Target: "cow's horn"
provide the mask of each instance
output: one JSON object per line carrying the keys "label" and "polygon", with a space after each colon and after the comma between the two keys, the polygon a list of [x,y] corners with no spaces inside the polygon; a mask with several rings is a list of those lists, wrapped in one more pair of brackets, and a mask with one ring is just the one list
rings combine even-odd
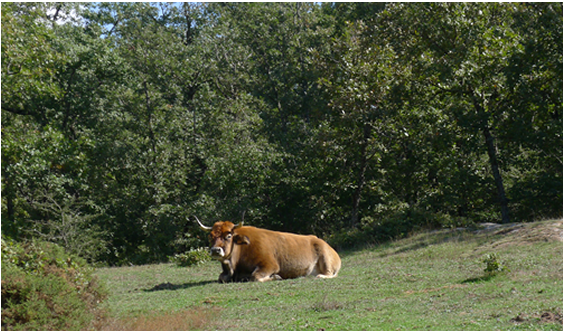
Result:
{"label": "cow's horn", "polygon": [[197,217],[198,216],[194,216],[199,225],[202,230],[206,231],[210,231],[213,229],[210,227],[208,227],[202,224]]}
{"label": "cow's horn", "polygon": [[235,227],[236,228],[242,227],[244,223],[244,218],[246,211],[247,210],[243,211],[242,215],[242,219],[240,223],[236,224]]}

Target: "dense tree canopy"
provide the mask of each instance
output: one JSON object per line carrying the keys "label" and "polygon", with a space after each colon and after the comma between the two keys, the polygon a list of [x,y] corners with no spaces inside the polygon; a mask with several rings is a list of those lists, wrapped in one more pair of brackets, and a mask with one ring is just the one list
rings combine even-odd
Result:
{"label": "dense tree canopy", "polygon": [[448,227],[483,222],[520,222],[562,215],[563,199],[563,9],[560,3],[522,4],[215,3],[2,3],[2,235],[18,239],[41,236],[89,259],[113,264],[157,262],[185,249],[205,245],[205,238],[189,218],[194,215],[210,223],[218,219],[239,220],[273,229],[321,235],[340,246],[357,240],[385,240],[424,227]]}

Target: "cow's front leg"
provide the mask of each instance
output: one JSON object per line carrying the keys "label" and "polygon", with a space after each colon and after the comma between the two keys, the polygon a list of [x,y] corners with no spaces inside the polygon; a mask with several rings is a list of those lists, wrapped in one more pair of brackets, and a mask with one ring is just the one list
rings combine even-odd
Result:
{"label": "cow's front leg", "polygon": [[232,281],[233,279],[234,270],[233,269],[230,260],[226,260],[221,262],[223,272],[220,274],[219,279],[219,283],[227,283]]}

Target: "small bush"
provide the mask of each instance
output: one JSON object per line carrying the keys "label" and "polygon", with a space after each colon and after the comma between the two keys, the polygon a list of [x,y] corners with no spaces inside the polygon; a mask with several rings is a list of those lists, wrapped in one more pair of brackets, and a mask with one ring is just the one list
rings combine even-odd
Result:
{"label": "small bush", "polygon": [[199,248],[197,249],[193,249],[185,253],[181,254],[177,254],[170,258],[170,261],[176,264],[181,267],[186,267],[200,264],[205,262],[211,260],[211,257],[207,248]]}
{"label": "small bush", "polygon": [[486,266],[484,270],[486,276],[488,277],[492,277],[505,272],[508,272],[509,270],[500,260],[497,254],[491,253],[493,254],[489,254],[485,255],[485,257],[483,261],[484,262]]}
{"label": "small bush", "polygon": [[93,269],[86,264],[85,260],[66,254],[63,249],[56,245],[37,241],[26,243],[18,243],[2,240],[2,329],[11,330],[81,330],[87,327],[98,312],[97,306],[106,296],[105,290],[101,287],[96,278],[92,275]]}
{"label": "small bush", "polygon": [[368,230],[356,228],[351,229],[343,229],[334,232],[325,238],[324,238],[330,246],[339,251],[344,249],[357,248],[367,243],[371,244],[377,241],[372,236],[370,238],[371,232]]}

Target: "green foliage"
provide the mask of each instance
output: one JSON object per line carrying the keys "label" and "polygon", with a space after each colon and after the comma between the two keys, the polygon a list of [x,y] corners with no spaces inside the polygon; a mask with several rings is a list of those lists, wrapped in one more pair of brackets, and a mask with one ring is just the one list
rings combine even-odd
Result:
{"label": "green foliage", "polygon": [[[48,5],[44,3],[35,4],[27,3],[2,3],[2,12],[2,109],[33,116],[36,120],[45,121],[48,109],[38,102],[40,98],[51,99],[60,97],[63,92],[53,79],[60,65],[65,62],[65,55],[53,47],[53,41],[56,37],[55,33],[45,16]],[[32,105],[37,108],[31,109],[25,105]]]}
{"label": "green foliage", "polygon": [[185,253],[177,254],[173,255],[175,256],[170,257],[170,261],[180,267],[187,267],[196,265],[204,263],[211,260],[211,257],[207,248],[198,248],[196,249],[191,249]]}
{"label": "green foliage", "polygon": [[99,313],[98,305],[106,296],[106,291],[93,274],[93,268],[89,267],[84,260],[65,253],[63,249],[55,245],[37,241],[26,243],[17,243],[10,240],[6,241],[2,240],[2,327],[11,330],[84,330]]}
{"label": "green foliage", "polygon": [[88,159],[84,150],[91,142],[86,139],[72,141],[66,138],[62,133],[51,127],[40,128],[34,125],[21,123],[17,118],[3,131],[2,148],[3,161],[2,169],[7,175],[4,189],[7,194],[12,211],[6,210],[3,202],[2,209],[8,216],[3,229],[4,234],[16,237],[30,234],[59,244],[67,249],[70,253],[79,255],[90,260],[96,260],[105,249],[102,232],[97,225],[93,223],[97,216],[97,207],[91,199],[76,198],[77,192],[84,192],[88,187],[86,170]]}
{"label": "green foliage", "polygon": [[167,261],[169,256],[205,245],[205,239],[195,223],[185,220],[193,214],[209,223],[218,220],[238,220],[245,211],[247,223],[274,229],[332,237],[338,246],[402,237],[421,228],[452,227],[486,221],[520,221],[561,215],[563,175],[562,57],[563,15],[561,4],[489,3],[336,4],[322,3],[136,3],[48,4],[2,3],[2,232],[15,238],[36,237],[56,243],[88,260],[116,264]]}
{"label": "green foliage", "polygon": [[493,253],[491,254],[486,254],[484,258],[483,262],[486,266],[484,270],[486,277],[493,277],[503,273],[511,271],[503,264],[503,263],[500,259],[498,255],[498,254]]}

